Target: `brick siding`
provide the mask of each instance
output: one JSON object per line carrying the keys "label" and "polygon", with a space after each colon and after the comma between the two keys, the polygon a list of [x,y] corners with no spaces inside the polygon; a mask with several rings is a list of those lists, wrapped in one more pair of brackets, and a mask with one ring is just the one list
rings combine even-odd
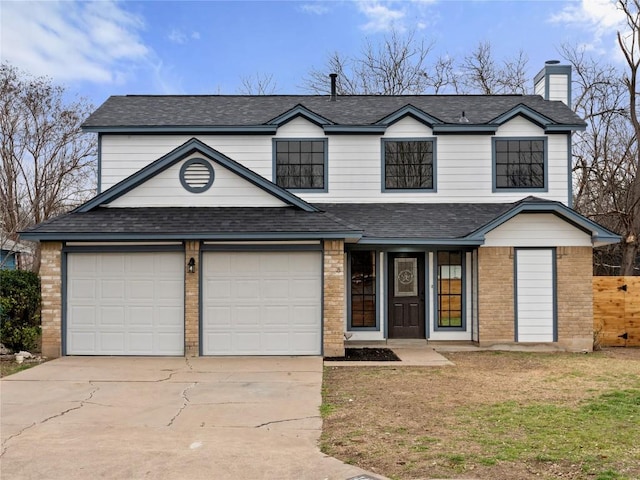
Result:
{"label": "brick siding", "polygon": [[325,240],[324,245],[324,292],[323,347],[325,356],[344,356],[345,305],[345,295],[344,242],[340,240]]}
{"label": "brick siding", "polygon": [[509,247],[481,247],[478,251],[478,287],[479,341],[480,345],[500,343],[514,343],[514,277],[513,250]]}
{"label": "brick siding", "polygon": [[[184,307],[185,317],[185,355],[193,357],[199,356],[199,280],[201,270],[200,267],[199,255],[200,245],[198,241],[186,241],[184,273],[185,289],[185,303]],[[192,257],[195,261],[195,269],[194,273],[188,273],[188,262]]]}
{"label": "brick siding", "polygon": [[42,355],[51,358],[56,358],[60,356],[62,352],[61,348],[62,330],[61,326],[62,312],[61,269],[61,252],[62,244],[59,242],[43,242],[41,245],[41,262],[40,271],[42,302],[41,313],[42,339]]}
{"label": "brick siding", "polygon": [[591,247],[558,247],[556,268],[557,276],[558,336],[558,344],[570,351],[593,351],[593,297],[592,274],[592,257],[593,253]]}

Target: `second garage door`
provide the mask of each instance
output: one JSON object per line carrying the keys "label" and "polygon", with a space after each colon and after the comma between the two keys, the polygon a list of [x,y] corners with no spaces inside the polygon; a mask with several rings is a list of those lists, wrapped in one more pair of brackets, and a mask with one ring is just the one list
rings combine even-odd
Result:
{"label": "second garage door", "polygon": [[204,252],[202,266],[202,354],[208,355],[321,355],[322,331],[321,317],[322,305],[322,253],[317,251],[289,252]]}

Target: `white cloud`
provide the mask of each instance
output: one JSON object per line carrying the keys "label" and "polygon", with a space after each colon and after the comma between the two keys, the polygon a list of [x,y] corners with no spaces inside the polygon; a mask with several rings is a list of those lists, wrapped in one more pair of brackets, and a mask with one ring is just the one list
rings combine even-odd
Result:
{"label": "white cloud", "polygon": [[304,12],[310,14],[321,15],[325,14],[329,12],[329,8],[324,4],[323,4],[318,1],[311,3],[307,3],[300,5],[299,9]]}
{"label": "white cloud", "polygon": [[177,29],[172,29],[170,33],[167,38],[172,42],[178,44],[185,44],[191,40],[200,40],[200,33],[196,31],[192,32],[189,34]]}
{"label": "white cloud", "polygon": [[625,18],[623,12],[616,6],[616,0],[583,0],[578,3],[572,3],[550,17],[550,23],[563,24],[573,28],[584,30],[590,34],[590,38],[583,46],[588,50],[598,51],[603,53],[615,47],[615,35],[617,31],[624,28]]}
{"label": "white cloud", "polygon": [[125,10],[115,1],[87,2],[64,1],[34,2],[3,1],[0,40],[2,46],[1,59],[38,76],[43,75],[51,77],[57,82],[84,81],[107,84],[123,82],[130,74],[132,67],[149,62],[154,53],[140,39],[139,32],[145,28],[141,18]]}
{"label": "white cloud", "polygon": [[404,8],[395,9],[391,7],[395,4],[391,2],[382,3],[374,0],[372,1],[368,0],[358,2],[358,7],[360,11],[367,18],[368,22],[362,26],[362,29],[369,32],[383,32],[388,31],[394,28],[399,31],[405,30],[403,20],[406,15]]}

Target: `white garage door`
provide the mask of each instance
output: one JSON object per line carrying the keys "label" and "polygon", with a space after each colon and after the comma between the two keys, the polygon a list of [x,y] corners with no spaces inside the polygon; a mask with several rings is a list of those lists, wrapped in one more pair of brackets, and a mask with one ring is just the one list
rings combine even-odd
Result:
{"label": "white garage door", "polygon": [[202,323],[203,355],[319,355],[321,351],[322,256],[320,252],[207,252],[203,254]]}
{"label": "white garage door", "polygon": [[554,258],[552,249],[540,249],[526,250],[516,250],[517,328],[517,342],[554,342],[554,319],[555,311],[554,288]]}
{"label": "white garage door", "polygon": [[184,254],[180,252],[147,252],[141,253],[68,253],[67,261],[66,353],[70,355],[183,355],[184,349]]}

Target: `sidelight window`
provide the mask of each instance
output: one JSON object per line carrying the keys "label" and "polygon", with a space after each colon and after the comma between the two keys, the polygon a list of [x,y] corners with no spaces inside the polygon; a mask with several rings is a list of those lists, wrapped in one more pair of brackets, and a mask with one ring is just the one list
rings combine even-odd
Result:
{"label": "sidelight window", "polygon": [[351,328],[362,328],[364,327],[375,328],[377,324],[376,319],[376,251],[354,251],[350,253],[351,295]]}

